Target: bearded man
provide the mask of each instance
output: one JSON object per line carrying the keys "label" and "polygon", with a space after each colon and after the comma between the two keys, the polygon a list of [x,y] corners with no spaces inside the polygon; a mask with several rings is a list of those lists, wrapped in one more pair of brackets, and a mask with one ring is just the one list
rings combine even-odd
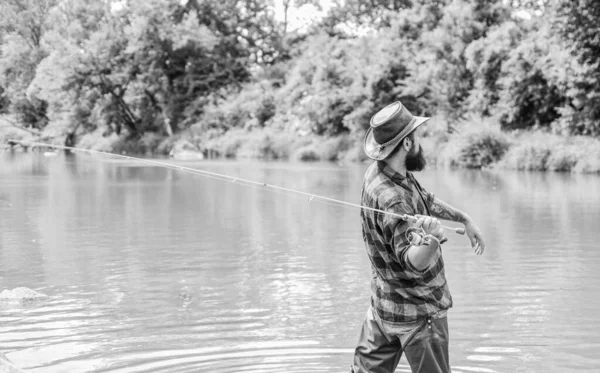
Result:
{"label": "bearded man", "polygon": [[[463,223],[474,252],[478,255],[483,253],[485,246],[480,230],[468,215],[440,200],[420,186],[411,172],[423,170],[426,164],[417,128],[431,118],[413,116],[398,100],[382,109],[371,118],[370,127],[365,136],[364,149],[367,155],[375,161],[365,173],[362,194],[362,205],[369,208],[361,210],[361,217],[363,237],[372,268],[371,301],[354,354],[352,373],[393,373],[404,352],[413,373],[450,373],[448,345],[449,339],[446,311],[453,305],[445,275],[441,243],[446,241],[438,218]],[[420,231],[423,241],[411,244],[407,232]],[[406,215],[416,217],[416,221],[411,219],[403,220],[397,216]],[[382,210],[390,213],[377,212],[371,209]]]}

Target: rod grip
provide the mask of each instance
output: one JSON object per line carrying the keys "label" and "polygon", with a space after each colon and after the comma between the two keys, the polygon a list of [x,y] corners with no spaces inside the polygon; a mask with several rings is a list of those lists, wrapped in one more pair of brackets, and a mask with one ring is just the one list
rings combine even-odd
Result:
{"label": "rod grip", "polygon": [[466,231],[465,230],[464,228],[455,228],[455,232],[460,235],[464,235]]}

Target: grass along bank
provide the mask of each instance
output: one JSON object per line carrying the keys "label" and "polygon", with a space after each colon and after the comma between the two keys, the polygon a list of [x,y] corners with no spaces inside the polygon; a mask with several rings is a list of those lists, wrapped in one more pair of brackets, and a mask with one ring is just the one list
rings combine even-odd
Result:
{"label": "grass along bank", "polygon": [[533,171],[551,171],[589,173],[600,173],[600,139],[581,136],[561,136],[540,130],[528,131],[503,132],[499,129],[499,125],[492,120],[471,120],[458,125],[458,131],[450,135],[439,130],[440,125],[434,117],[432,121],[432,130],[422,143],[429,156],[430,162],[442,166],[480,169],[485,168],[494,168]]}
{"label": "grass along bank", "polygon": [[[480,169],[485,168],[495,168],[534,171],[551,171],[589,173],[600,173],[600,139],[580,136],[566,137],[553,134],[540,130],[521,132],[502,132],[495,121],[488,119],[472,119],[453,126],[457,130],[452,134],[447,134],[447,124],[439,118],[433,118],[426,125],[422,144],[429,162],[437,166]],[[98,131],[81,136],[76,143],[78,147],[110,152],[153,156],[173,154],[171,150],[178,149],[200,153],[207,157],[238,158],[302,161],[327,161],[347,163],[368,161],[362,149],[363,135],[342,134],[334,137],[296,134],[270,128],[248,129],[234,128],[222,134],[199,133],[189,130],[168,138],[154,133],[148,133],[138,138],[129,138],[115,134],[105,137]],[[4,123],[0,128],[0,142],[4,144],[11,139],[29,141],[37,141],[34,135]],[[58,144],[62,142],[56,138],[50,142]]]}

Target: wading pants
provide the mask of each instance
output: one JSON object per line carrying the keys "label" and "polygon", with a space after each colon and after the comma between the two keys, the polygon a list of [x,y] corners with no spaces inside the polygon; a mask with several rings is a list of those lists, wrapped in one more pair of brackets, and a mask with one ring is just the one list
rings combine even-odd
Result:
{"label": "wading pants", "polygon": [[401,357],[404,352],[413,373],[450,373],[448,346],[449,340],[447,320],[445,313],[410,322],[393,323],[382,320],[373,308],[369,307],[354,354],[354,358],[351,373],[394,373]]}

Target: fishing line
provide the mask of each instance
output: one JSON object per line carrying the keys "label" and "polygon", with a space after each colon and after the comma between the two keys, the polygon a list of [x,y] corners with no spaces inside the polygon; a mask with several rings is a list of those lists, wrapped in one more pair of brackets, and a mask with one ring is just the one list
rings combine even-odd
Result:
{"label": "fishing line", "polygon": [[[310,202],[319,202],[331,205],[367,210],[379,214],[391,215],[406,221],[416,222],[417,218],[413,216],[405,214],[397,214],[392,212],[360,205],[315,194],[256,181],[246,179],[193,168],[154,160],[135,157],[96,150],[79,148],[60,145],[41,143],[37,142],[17,141],[12,141],[16,143],[32,146],[45,147],[94,154],[98,154],[118,158],[135,161],[176,170],[220,180],[269,191],[288,196],[297,195],[304,196]],[[454,228],[442,225],[441,227],[462,235],[466,232],[463,228]]]}

